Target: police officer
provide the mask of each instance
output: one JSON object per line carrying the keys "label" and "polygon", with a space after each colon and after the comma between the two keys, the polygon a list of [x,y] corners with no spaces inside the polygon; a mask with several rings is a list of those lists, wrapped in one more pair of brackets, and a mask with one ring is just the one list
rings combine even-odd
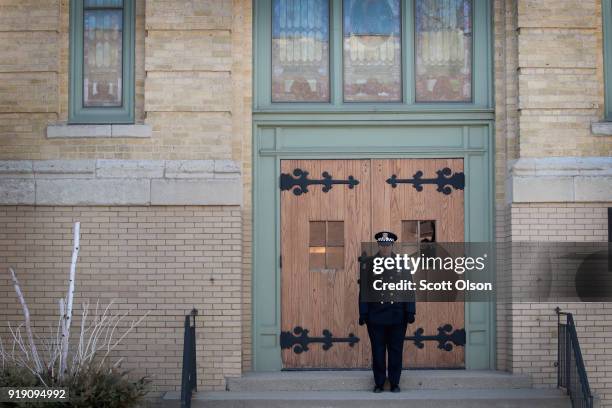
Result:
{"label": "police officer", "polygon": [[[415,301],[405,302],[384,301],[376,302],[363,302],[359,301],[359,325],[366,324],[371,344],[372,360],[372,368],[374,376],[375,386],[373,392],[378,393],[382,392],[386,377],[386,368],[388,367],[388,377],[391,392],[400,392],[399,385],[402,367],[402,358],[405,335],[408,323],[414,323],[415,309]],[[368,276],[373,276],[373,260],[378,257],[396,257],[392,250],[398,236],[388,231],[382,231],[374,235],[378,245],[378,251],[374,256],[366,258],[364,266]],[[395,271],[385,270],[385,274]],[[386,363],[386,354],[388,358],[388,366]]]}

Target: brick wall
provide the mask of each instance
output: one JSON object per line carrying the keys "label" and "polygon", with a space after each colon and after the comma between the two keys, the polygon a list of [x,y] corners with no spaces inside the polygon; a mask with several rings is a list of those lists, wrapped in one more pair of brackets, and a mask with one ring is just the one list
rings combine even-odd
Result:
{"label": "brick wall", "polygon": [[152,377],[155,395],[162,391],[179,390],[182,363],[183,317],[194,307],[199,310],[197,336],[198,380],[200,390],[225,389],[225,376],[238,376],[241,372],[241,267],[241,212],[239,207],[192,206],[110,207],[56,207],[0,206],[0,307],[3,311],[0,334],[7,345],[7,320],[15,326],[22,322],[22,316],[7,270],[9,264],[16,269],[36,325],[36,331],[40,332],[57,323],[57,300],[65,295],[72,248],[72,226],[74,221],[81,221],[81,247],[76,277],[75,324],[79,322],[80,305],[87,300],[93,305],[99,298],[101,305],[115,299],[117,311],[132,309],[131,315],[140,316],[148,310],[150,315],[116,352],[125,359],[123,366]]}
{"label": "brick wall", "polygon": [[154,128],[152,137],[143,139],[117,138],[90,138],[46,139],[47,124],[65,123],[68,117],[69,55],[69,0],[0,0],[0,87],[0,159],[69,159],[84,158],[149,159],[226,159],[239,160],[243,158],[243,143],[250,138],[251,73],[251,4],[245,0],[136,0],[136,26],[135,99],[136,122],[149,124]]}
{"label": "brick wall", "polygon": [[251,315],[250,299],[251,235],[251,144],[252,60],[251,50],[252,20],[251,0],[136,0],[136,98],[135,102],[136,122],[152,126],[152,136],[148,138],[78,138],[46,139],[46,125],[66,122],[68,116],[69,56],[69,0],[0,0],[0,101],[0,160],[91,159],[213,160],[232,159],[242,166],[244,188],[242,214],[244,231],[242,235],[244,277],[243,282],[244,368],[250,369],[251,351],[250,329]]}
{"label": "brick wall", "polygon": [[[612,336],[612,303],[514,303],[510,306],[511,354],[509,369],[515,372],[529,373],[533,378],[537,387],[556,387],[556,370],[554,366],[557,356],[557,318],[553,308],[559,306],[564,311],[574,313],[579,338],[592,390],[601,398],[602,407],[612,407],[612,347],[607,340]],[[512,241],[556,241],[579,242],[605,242],[608,236],[607,223],[607,209],[612,203],[588,203],[580,204],[542,203],[540,204],[513,204],[511,211]]]}
{"label": "brick wall", "polygon": [[[518,158],[518,80],[517,76],[518,62],[518,42],[516,33],[517,15],[517,7],[516,0],[495,0],[493,4],[494,32],[494,43],[495,107],[495,231],[495,240],[498,245],[503,245],[511,240],[509,227],[510,213],[507,202],[507,189],[506,182],[508,161]],[[496,310],[496,345],[497,351],[496,368],[502,370],[507,370],[511,362],[512,354],[510,337],[511,331],[509,305],[509,291],[506,286],[509,267],[506,261],[498,256],[497,269],[497,282],[498,300]]]}
{"label": "brick wall", "polygon": [[610,156],[612,152],[612,139],[591,134],[591,123],[603,119],[604,100],[603,89],[603,62],[601,0],[518,0],[518,66],[520,153],[521,157],[574,156]]}

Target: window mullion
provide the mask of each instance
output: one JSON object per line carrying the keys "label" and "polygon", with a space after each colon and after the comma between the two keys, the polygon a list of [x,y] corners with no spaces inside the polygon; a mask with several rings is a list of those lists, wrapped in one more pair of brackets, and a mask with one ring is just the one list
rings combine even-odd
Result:
{"label": "window mullion", "polygon": [[331,16],[330,20],[331,24],[331,33],[330,44],[331,48],[330,55],[331,59],[330,64],[331,98],[332,104],[337,106],[343,104],[343,48],[342,25],[342,0],[331,0]]}
{"label": "window mullion", "polygon": [[403,103],[406,104],[411,105],[415,103],[415,99],[414,50],[414,0],[404,0],[403,6],[402,17],[403,26],[402,37],[403,89]]}

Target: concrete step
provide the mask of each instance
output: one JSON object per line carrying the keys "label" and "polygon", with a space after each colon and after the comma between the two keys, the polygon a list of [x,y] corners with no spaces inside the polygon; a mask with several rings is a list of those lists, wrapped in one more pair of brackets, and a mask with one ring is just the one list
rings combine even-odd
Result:
{"label": "concrete step", "polygon": [[[285,371],[283,372],[257,373],[245,373],[241,378],[227,378],[227,390],[240,392],[259,391],[358,391],[369,390],[374,385],[371,371]],[[404,370],[402,373],[400,387],[404,390],[433,389],[475,389],[528,388],[532,386],[531,378],[526,375],[516,375],[501,371],[487,370]]]}
{"label": "concrete step", "polygon": [[[300,391],[208,392],[196,393],[192,401],[192,407],[197,408],[368,408],[375,406],[379,408],[524,408],[571,408],[570,399],[561,391],[556,389],[529,389],[470,389],[438,390],[412,390],[395,393],[386,392],[375,394],[369,391]],[[179,407],[179,393],[169,393],[164,398],[163,407]]]}

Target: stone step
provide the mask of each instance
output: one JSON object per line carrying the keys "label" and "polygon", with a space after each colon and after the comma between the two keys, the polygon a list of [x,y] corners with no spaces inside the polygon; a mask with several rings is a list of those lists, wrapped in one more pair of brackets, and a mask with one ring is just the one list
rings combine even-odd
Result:
{"label": "stone step", "polygon": [[[232,391],[242,392],[255,391],[358,391],[369,390],[374,385],[371,371],[355,371],[287,371],[264,373],[247,373],[240,377],[227,379],[227,390]],[[432,389],[463,389],[478,388],[482,389],[517,388],[528,388],[532,386],[531,378],[526,375],[518,375],[500,371],[488,370],[404,370],[402,373],[400,387],[405,390]]]}
{"label": "stone step", "polygon": [[[375,406],[379,408],[534,408],[571,408],[571,401],[562,391],[555,389],[469,389],[437,390],[404,390],[400,393],[391,393],[387,391],[377,395],[369,391],[279,391],[233,392],[229,391],[196,393],[192,401],[192,407],[197,408],[368,408]],[[179,392],[165,394],[162,407],[179,407]]]}

